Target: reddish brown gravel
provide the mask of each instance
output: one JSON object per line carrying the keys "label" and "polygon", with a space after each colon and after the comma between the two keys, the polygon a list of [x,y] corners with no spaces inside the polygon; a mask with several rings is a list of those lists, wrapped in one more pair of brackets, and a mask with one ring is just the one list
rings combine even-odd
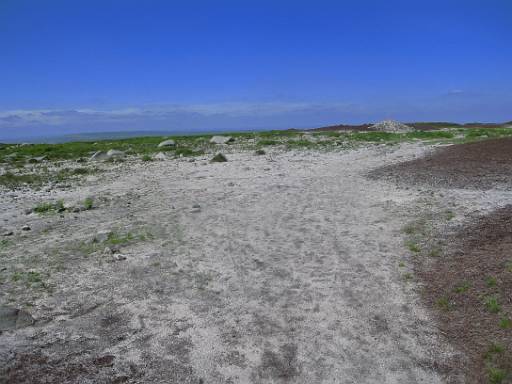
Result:
{"label": "reddish brown gravel", "polygon": [[[466,375],[466,383],[512,383],[512,204],[485,216],[481,217],[447,239],[451,249],[446,255],[440,257],[432,264],[418,266],[416,273],[425,285],[423,296],[428,305],[433,308],[439,320],[440,329],[453,344],[457,348],[468,356],[465,362],[454,363],[454,372],[459,371]],[[502,381],[492,381],[493,372],[499,377],[498,368],[507,378]],[[499,307],[493,308],[488,305],[490,298],[496,299]],[[495,352],[492,351],[494,345],[498,346]]]}
{"label": "reddish brown gravel", "polygon": [[380,168],[370,173],[370,177],[384,178],[401,183],[430,185],[434,187],[462,188],[487,190],[495,188],[500,189],[512,189],[512,138],[498,139],[450,146],[441,148],[428,156],[410,161]]}

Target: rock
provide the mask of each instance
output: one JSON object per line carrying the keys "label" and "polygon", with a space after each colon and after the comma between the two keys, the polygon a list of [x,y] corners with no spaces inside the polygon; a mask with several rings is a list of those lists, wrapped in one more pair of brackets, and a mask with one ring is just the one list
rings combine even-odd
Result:
{"label": "rock", "polygon": [[99,357],[94,360],[94,364],[99,367],[110,367],[114,365],[114,362],[115,356],[111,355],[106,355]]}
{"label": "rock", "polygon": [[81,208],[79,207],[74,207],[72,210],[73,213],[79,213],[81,210]]}
{"label": "rock", "polygon": [[168,140],[166,140],[158,144],[158,148],[167,147],[175,147],[176,145],[175,141],[170,139]]}
{"label": "rock", "polygon": [[109,158],[107,154],[105,152],[101,151],[97,151],[91,156],[89,160],[92,161],[101,161],[106,160]]}
{"label": "rock", "polygon": [[413,128],[399,122],[394,121],[390,120],[387,120],[380,122],[371,126],[370,125],[370,129],[378,131],[392,132],[399,133],[410,132],[414,130]]}
{"label": "rock", "polygon": [[194,208],[189,212],[194,213],[199,213],[201,212],[201,208]]}
{"label": "rock", "polygon": [[210,139],[210,143],[215,144],[226,144],[234,141],[234,139],[230,136],[214,136]]}
{"label": "rock", "polygon": [[120,254],[114,254],[113,256],[113,260],[116,261],[120,261],[125,260],[128,258],[124,255]]}
{"label": "rock", "polygon": [[0,332],[11,330],[18,329],[32,325],[34,321],[33,317],[26,311],[15,308],[2,306],[0,309]]}
{"label": "rock", "polygon": [[118,150],[116,150],[112,149],[108,151],[106,155],[107,155],[109,159],[114,158],[121,158],[125,156],[125,152]]}
{"label": "rock", "polygon": [[167,160],[167,157],[164,153],[160,152],[154,156],[154,159],[157,160]]}
{"label": "rock", "polygon": [[202,207],[198,204],[195,204],[191,207],[194,208],[200,208]]}
{"label": "rock", "polygon": [[226,162],[228,161],[226,157],[222,153],[218,153],[209,161],[212,162]]}
{"label": "rock", "polygon": [[3,232],[2,236],[8,237],[6,236],[12,236],[14,234],[13,231],[6,231],[4,232]]}
{"label": "rock", "polygon": [[32,208],[28,208],[24,210],[24,213],[27,215],[29,215],[33,213],[33,209]]}
{"label": "rock", "polygon": [[255,154],[258,155],[265,155],[266,153],[263,149],[259,149],[255,151]]}
{"label": "rock", "polygon": [[114,246],[109,246],[111,247],[105,247],[104,251],[102,252],[106,255],[112,255],[118,253],[119,253],[120,249],[118,247]]}
{"label": "rock", "polygon": [[31,227],[30,226],[26,224],[27,225],[22,226],[21,230],[22,229],[24,231],[30,231],[31,229]]}
{"label": "rock", "polygon": [[40,156],[38,157],[33,157],[28,159],[27,161],[32,164],[39,163],[45,160],[46,160],[46,156]]}

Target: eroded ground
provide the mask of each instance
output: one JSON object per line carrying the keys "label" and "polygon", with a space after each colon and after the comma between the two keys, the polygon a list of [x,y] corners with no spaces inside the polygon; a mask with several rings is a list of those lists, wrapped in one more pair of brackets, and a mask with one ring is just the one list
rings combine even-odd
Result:
{"label": "eroded ground", "polygon": [[[1,193],[0,206],[3,230],[12,233],[1,246],[1,305],[20,308],[35,319],[33,326],[20,320],[19,328],[6,330],[0,335],[0,370],[3,381],[14,383],[122,383],[423,383],[464,382],[461,372],[452,371],[453,362],[464,361],[467,356],[451,346],[420,299],[421,283],[414,275],[414,250],[404,242],[404,227],[426,210],[448,226],[455,225],[476,212],[488,212],[511,201],[509,190],[432,189],[428,186],[405,187],[383,180],[366,178],[369,171],[381,166],[411,160],[431,150],[420,142],[323,152],[310,150],[272,151],[261,157],[245,151],[228,154],[228,163],[180,159],[143,163],[137,160],[125,162],[64,191],[17,192]],[[77,212],[23,213],[43,201],[83,201],[93,196],[94,208]],[[31,230],[20,230],[26,224]]]}

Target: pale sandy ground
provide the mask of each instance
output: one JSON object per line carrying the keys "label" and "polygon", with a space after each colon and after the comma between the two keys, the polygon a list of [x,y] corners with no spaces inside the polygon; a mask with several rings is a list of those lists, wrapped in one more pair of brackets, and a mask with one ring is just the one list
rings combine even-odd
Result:
{"label": "pale sandy ground", "polygon": [[[371,168],[420,155],[425,149],[421,144],[403,144],[399,147],[381,146],[327,153],[292,151],[257,157],[247,152],[228,154],[229,162],[213,164],[204,161],[172,160],[149,163],[125,162],[117,170],[65,192],[33,194],[2,192],[0,200],[0,226],[15,231],[14,244],[1,256],[5,276],[15,270],[31,269],[43,272],[53,291],[26,289],[2,292],[0,305],[33,304],[26,309],[37,319],[36,325],[0,334],[0,373],[18,363],[18,371],[25,370],[33,382],[41,382],[47,374],[51,382],[96,383],[113,382],[166,383],[443,383],[442,362],[456,355],[438,333],[426,309],[420,305],[416,282],[406,282],[398,263],[409,257],[403,243],[402,227],[427,205],[443,209],[449,206],[459,215],[470,214],[476,209],[489,209],[510,199],[510,195],[489,192],[433,191],[423,188],[406,189],[364,177]],[[119,249],[127,260],[115,261],[101,251],[85,257],[77,251],[81,241],[88,241],[102,230],[150,234],[152,238],[136,241]],[[23,214],[23,210],[42,200],[61,198],[68,202],[84,198],[94,194],[99,207],[83,213],[45,216]],[[40,366],[20,363],[22,354],[39,355],[49,356],[53,373],[44,373]],[[97,357],[114,355],[113,364],[97,364]],[[33,229],[23,234],[18,229],[27,222]]]}

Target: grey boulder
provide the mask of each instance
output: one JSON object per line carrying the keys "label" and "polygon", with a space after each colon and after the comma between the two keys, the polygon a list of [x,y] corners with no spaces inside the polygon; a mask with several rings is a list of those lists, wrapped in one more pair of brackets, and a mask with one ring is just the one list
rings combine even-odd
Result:
{"label": "grey boulder", "polygon": [[158,144],[158,148],[167,147],[172,147],[176,146],[176,144],[174,140],[168,139],[170,140],[166,140]]}
{"label": "grey boulder", "polygon": [[102,151],[97,151],[91,156],[89,160],[92,161],[99,161],[106,160],[109,158],[107,154],[108,153],[106,153]]}
{"label": "grey boulder", "polygon": [[215,144],[226,144],[234,141],[234,139],[230,136],[214,136],[210,139],[210,143]]}
{"label": "grey boulder", "polygon": [[125,152],[118,150],[110,149],[107,153],[108,158],[121,158],[125,156]]}

